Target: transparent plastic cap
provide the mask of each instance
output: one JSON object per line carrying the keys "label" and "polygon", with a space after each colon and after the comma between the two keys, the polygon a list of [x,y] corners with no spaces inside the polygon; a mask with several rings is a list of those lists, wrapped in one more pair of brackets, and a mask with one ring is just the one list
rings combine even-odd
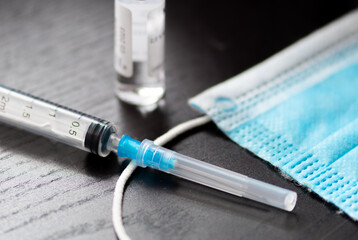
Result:
{"label": "transparent plastic cap", "polygon": [[149,166],[198,183],[226,192],[247,198],[276,207],[288,211],[292,211],[295,206],[297,198],[297,194],[295,192],[266,183],[253,179],[241,174],[212,165],[183,155],[156,145],[151,140],[144,140],[139,147],[135,160],[139,166]]}

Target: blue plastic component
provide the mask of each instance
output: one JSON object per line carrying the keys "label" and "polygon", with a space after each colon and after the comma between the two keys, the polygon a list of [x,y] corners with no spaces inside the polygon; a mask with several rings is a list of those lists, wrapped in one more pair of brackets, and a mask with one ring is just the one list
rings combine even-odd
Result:
{"label": "blue plastic component", "polygon": [[131,138],[131,137],[127,135],[123,135],[119,142],[117,153],[118,156],[124,158],[126,157],[131,159],[136,160],[136,158],[141,142],[137,140]]}
{"label": "blue plastic component", "polygon": [[137,166],[145,167],[149,166],[156,169],[163,170],[174,169],[175,162],[175,154],[174,152],[156,145],[151,141],[145,140],[141,143],[140,141],[133,139],[127,135],[123,135],[119,142],[117,152],[117,156],[124,158],[129,158],[136,161]]}

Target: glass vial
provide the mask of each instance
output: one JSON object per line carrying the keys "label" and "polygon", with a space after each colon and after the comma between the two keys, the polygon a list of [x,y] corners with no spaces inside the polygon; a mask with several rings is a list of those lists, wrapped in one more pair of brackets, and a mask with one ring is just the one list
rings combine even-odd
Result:
{"label": "glass vial", "polygon": [[165,14],[164,10],[165,6],[165,0],[115,0],[115,21],[114,64],[117,75],[115,90],[118,97],[125,102],[136,105],[151,105],[157,102],[163,97],[165,90],[164,51]]}

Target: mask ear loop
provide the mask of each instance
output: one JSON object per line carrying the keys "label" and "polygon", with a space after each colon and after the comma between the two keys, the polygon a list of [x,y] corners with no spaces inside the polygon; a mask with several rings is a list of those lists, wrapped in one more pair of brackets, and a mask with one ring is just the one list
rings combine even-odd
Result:
{"label": "mask ear loop", "polygon": [[[126,183],[136,168],[138,166],[132,160],[121,174],[117,182],[115,187],[113,200],[112,211],[112,220],[114,229],[116,234],[119,239],[124,240],[130,240],[130,238],[127,234],[124,227],[122,219],[122,210],[124,190]],[[178,136],[194,128],[198,127],[207,123],[211,121],[210,117],[206,116],[202,116],[182,123],[169,130],[169,131],[154,140],[154,143],[159,146],[163,146],[164,145]]]}

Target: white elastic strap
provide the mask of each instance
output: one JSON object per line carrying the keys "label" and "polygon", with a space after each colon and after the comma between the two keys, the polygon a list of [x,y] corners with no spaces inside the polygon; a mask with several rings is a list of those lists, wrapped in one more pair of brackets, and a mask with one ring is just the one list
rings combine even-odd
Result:
{"label": "white elastic strap", "polygon": [[[114,192],[112,211],[112,216],[113,226],[118,238],[122,240],[130,240],[130,238],[127,234],[124,227],[122,219],[122,209],[124,190],[127,181],[136,168],[138,166],[132,160],[121,174],[116,184]],[[164,145],[176,137],[185,132],[192,129],[205,124],[212,120],[207,116],[203,116],[195,119],[190,120],[180,124],[171,129],[167,132],[153,141],[155,144],[160,146]]]}

